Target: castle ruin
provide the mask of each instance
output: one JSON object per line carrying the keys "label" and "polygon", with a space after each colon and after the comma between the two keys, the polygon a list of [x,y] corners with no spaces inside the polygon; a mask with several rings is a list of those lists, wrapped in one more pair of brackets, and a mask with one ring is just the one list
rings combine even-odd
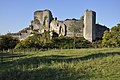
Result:
{"label": "castle ruin", "polygon": [[22,40],[26,39],[28,37],[33,35],[34,34],[30,34],[35,30],[38,30],[39,33],[44,33],[46,31],[50,31],[50,32],[54,31],[55,32],[60,36],[62,36],[73,37],[74,33],[74,32],[71,31],[70,28],[73,27],[77,29],[76,33],[75,31],[77,37],[83,37],[87,40],[91,42],[92,42],[97,39],[101,39],[105,30],[107,30],[109,29],[105,26],[99,25],[101,24],[96,24],[96,12],[91,10],[87,10],[84,12],[84,16],[79,19],[67,19],[63,21],[60,21],[56,19],[58,18],[53,18],[53,16],[50,10],[38,10],[40,11],[35,11],[34,14],[34,19],[35,20],[31,21],[31,25],[29,25],[29,27],[22,30],[17,33],[17,36],[19,33],[19,39]]}

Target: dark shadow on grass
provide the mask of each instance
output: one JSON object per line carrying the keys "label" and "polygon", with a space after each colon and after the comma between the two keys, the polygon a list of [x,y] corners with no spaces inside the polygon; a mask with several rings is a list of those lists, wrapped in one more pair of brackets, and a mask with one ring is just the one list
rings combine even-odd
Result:
{"label": "dark shadow on grass", "polygon": [[111,56],[120,55],[120,52],[106,52],[108,53],[103,53],[91,54],[86,56],[75,58],[69,58],[70,61],[75,60],[86,60],[93,59],[106,57]]}
{"label": "dark shadow on grass", "polygon": [[15,54],[9,53],[5,52],[7,53],[0,52],[0,64],[8,64],[4,61],[7,59],[8,59],[12,58],[10,59],[16,58],[20,58],[26,56],[25,54]]}
{"label": "dark shadow on grass", "polygon": [[67,70],[69,69],[66,69],[62,68],[64,69],[56,68],[47,68],[47,67],[42,69],[36,70],[31,70],[33,71],[27,70],[13,69],[4,71],[3,73],[2,71],[2,75],[0,72],[0,79],[3,80],[76,80],[85,78],[85,79],[87,78],[88,80],[91,76],[92,78],[92,75],[87,73],[88,72],[84,72],[82,71],[78,73],[71,69]]}
{"label": "dark shadow on grass", "polygon": [[[49,56],[35,57],[28,58],[16,60],[17,61],[13,61],[10,63],[5,64],[8,65],[12,65],[8,67],[10,68],[8,69],[10,70],[6,69],[2,72],[0,74],[0,80],[16,80],[14,79],[21,80],[75,80],[82,79],[86,78],[84,79],[88,79],[93,76],[95,76],[87,72],[82,71],[80,72],[75,72],[74,70],[65,68],[52,68],[46,67],[41,69],[33,70],[29,70],[27,69],[37,68],[39,65],[44,64],[48,64],[48,65],[54,62],[69,62],[81,60],[82,61],[92,59],[101,58],[111,56],[120,55],[120,52],[107,52],[109,53],[105,53],[91,54],[86,56],[74,58],[71,56],[67,56],[53,55]],[[5,66],[3,63],[2,65],[5,67]],[[18,68],[19,66],[19,70]]]}
{"label": "dark shadow on grass", "polygon": [[50,64],[54,62],[69,62],[81,60],[81,61],[86,60],[98,58],[101,58],[109,56],[120,55],[120,52],[107,52],[109,53],[104,53],[92,54],[85,56],[81,57],[77,57],[75,58],[72,56],[68,56],[54,55],[46,56],[38,57],[40,56],[35,57],[20,59],[15,61],[9,62],[6,63],[9,64],[14,64],[22,66],[23,65],[28,65],[26,66],[32,65],[36,65],[37,66],[41,64]]}
{"label": "dark shadow on grass", "polygon": [[1,57],[5,58],[18,57],[22,57],[27,55],[19,54],[5,53],[1,53],[0,51],[0,57],[3,56]]}

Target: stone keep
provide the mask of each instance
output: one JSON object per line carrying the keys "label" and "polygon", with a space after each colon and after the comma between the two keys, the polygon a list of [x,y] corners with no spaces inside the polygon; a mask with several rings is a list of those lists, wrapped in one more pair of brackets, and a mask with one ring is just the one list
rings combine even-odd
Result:
{"label": "stone keep", "polygon": [[93,42],[96,38],[96,31],[95,33],[96,27],[96,12],[89,10],[91,11],[87,10],[84,12],[84,26],[83,35],[85,39],[91,42]]}
{"label": "stone keep", "polygon": [[42,30],[43,28],[43,24],[44,26],[44,30],[49,31],[50,27],[50,24],[52,20],[53,19],[52,14],[50,10],[38,10],[40,11],[35,11],[34,15],[33,28],[34,29],[38,29]]}

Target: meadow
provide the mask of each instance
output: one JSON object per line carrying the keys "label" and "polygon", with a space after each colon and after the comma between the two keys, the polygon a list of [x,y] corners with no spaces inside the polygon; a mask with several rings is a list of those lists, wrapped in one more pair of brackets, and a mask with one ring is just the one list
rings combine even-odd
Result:
{"label": "meadow", "polygon": [[[0,80],[120,80],[120,48],[98,48],[96,49],[60,49],[44,51],[33,51],[24,53],[18,52],[13,53],[14,57],[15,58],[7,57],[9,58],[5,58],[3,63],[0,63]],[[5,55],[10,55],[10,53],[2,53]]]}

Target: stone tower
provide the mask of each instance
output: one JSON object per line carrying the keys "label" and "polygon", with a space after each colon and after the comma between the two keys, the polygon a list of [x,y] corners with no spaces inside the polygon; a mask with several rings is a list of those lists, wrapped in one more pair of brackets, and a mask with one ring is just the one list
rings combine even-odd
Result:
{"label": "stone tower", "polygon": [[96,12],[90,10],[86,10],[84,13],[84,26],[83,35],[85,39],[91,42],[93,42],[96,38],[96,31],[95,33],[96,27]]}
{"label": "stone tower", "polygon": [[39,26],[39,30],[40,29],[42,29],[42,25],[46,25],[44,27],[46,28],[44,28],[47,32],[50,28],[50,24],[53,18],[52,14],[50,10],[37,10],[39,11],[35,11],[34,16],[34,21],[37,21],[38,24],[38,27],[35,28],[35,25],[34,28],[34,29],[38,29]]}

